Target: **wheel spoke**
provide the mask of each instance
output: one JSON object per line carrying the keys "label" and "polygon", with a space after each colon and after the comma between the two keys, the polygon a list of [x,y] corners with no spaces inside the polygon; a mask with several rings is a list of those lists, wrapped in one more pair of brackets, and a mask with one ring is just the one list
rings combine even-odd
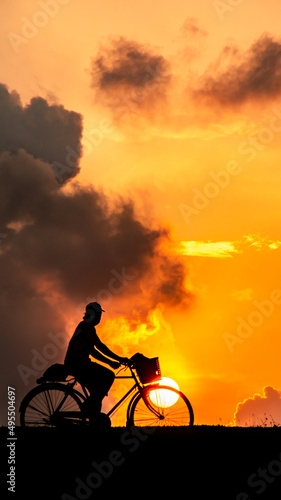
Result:
{"label": "wheel spoke", "polygon": [[50,416],[52,413],[53,415],[54,410],[53,403],[52,404],[52,399],[49,393],[49,390],[45,390],[44,393],[44,395],[46,400],[46,404],[48,408]]}
{"label": "wheel spoke", "polygon": [[80,424],[85,422],[85,416],[83,412],[81,412],[81,406],[79,398],[62,384],[48,384],[39,388],[36,390],[31,391],[30,396],[25,403],[21,411],[21,424],[27,426],[53,426],[62,425],[67,422]]}
{"label": "wheel spoke", "polygon": [[187,398],[180,392],[173,388],[165,387],[166,402],[162,402],[164,406],[161,406],[161,397],[160,392],[150,400],[149,395],[153,388],[148,387],[135,401],[133,405],[130,424],[137,426],[188,426],[193,424],[193,410]]}
{"label": "wheel spoke", "polygon": [[34,406],[30,404],[29,406],[29,410],[30,409],[41,414],[45,416],[47,416],[47,414],[48,413],[44,412],[38,408],[37,408]]}

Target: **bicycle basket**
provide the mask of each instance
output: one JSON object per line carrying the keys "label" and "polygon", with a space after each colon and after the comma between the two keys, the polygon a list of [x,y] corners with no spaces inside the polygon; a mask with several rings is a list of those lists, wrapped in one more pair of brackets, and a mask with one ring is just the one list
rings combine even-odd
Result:
{"label": "bicycle basket", "polygon": [[137,353],[131,358],[133,362],[139,378],[142,384],[147,384],[161,379],[161,371],[158,357],[152,358],[148,358],[141,354]]}

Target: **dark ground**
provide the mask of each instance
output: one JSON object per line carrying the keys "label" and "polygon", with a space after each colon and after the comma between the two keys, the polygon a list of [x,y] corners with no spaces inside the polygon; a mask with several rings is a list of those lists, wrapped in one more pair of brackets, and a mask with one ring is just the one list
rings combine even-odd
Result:
{"label": "dark ground", "polygon": [[[206,426],[195,426],[191,428],[168,428],[144,430],[140,428],[128,430],[124,428],[114,428],[99,433],[84,429],[72,429],[61,431],[54,429],[30,429],[16,428],[16,494],[10,493],[7,497],[34,500],[83,500],[115,497],[119,499],[138,498],[145,496],[146,500],[157,498],[179,498],[197,500],[281,500],[281,428],[234,428]],[[6,498],[8,465],[7,428],[2,427],[0,431],[2,455],[5,461],[1,471],[1,488],[5,494],[0,498]]]}

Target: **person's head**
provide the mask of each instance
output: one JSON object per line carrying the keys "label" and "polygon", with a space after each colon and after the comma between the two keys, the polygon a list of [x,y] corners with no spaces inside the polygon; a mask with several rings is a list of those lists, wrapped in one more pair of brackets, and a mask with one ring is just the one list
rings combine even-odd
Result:
{"label": "person's head", "polygon": [[99,323],[101,319],[102,312],[105,312],[102,308],[100,304],[96,302],[92,302],[88,304],[87,304],[85,313],[83,318],[85,322],[89,323],[93,323],[95,325],[99,324]]}

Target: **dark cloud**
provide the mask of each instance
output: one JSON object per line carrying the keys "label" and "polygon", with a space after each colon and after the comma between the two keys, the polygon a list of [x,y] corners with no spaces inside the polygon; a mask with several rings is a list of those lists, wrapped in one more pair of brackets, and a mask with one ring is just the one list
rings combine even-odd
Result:
{"label": "dark cloud", "polygon": [[[45,99],[38,97],[31,99],[30,103],[23,108],[20,97],[15,91],[10,92],[5,85],[0,84],[0,151],[15,150],[19,148],[23,148],[34,156],[50,163],[57,162],[65,166],[63,174],[64,180],[77,174],[79,170],[79,161],[81,154],[82,120],[82,116],[75,112],[66,110],[62,105],[49,105]],[[71,165],[65,164],[70,150],[76,153],[71,159]]]}
{"label": "dark cloud", "polygon": [[201,78],[199,88],[195,93],[196,97],[209,99],[225,105],[237,105],[245,102],[249,100],[260,100],[269,99],[281,95],[281,42],[272,38],[268,35],[264,35],[255,42],[245,54],[241,54],[239,50],[233,47],[226,47],[217,61]]}
{"label": "dark cloud", "polygon": [[161,282],[155,291],[155,297],[156,301],[162,302],[165,296],[165,302],[170,303],[170,305],[173,305],[185,303],[190,303],[193,299],[192,293],[187,293],[185,283],[186,271],[182,263],[177,259],[173,259],[170,257],[162,256],[160,262],[160,275],[162,274],[163,278]]}
{"label": "dark cloud", "polygon": [[57,291],[78,302],[90,295],[95,295],[102,289],[106,289],[113,276],[112,270],[120,274],[123,268],[124,273],[134,277],[132,287],[138,286],[140,280],[148,272],[153,274],[152,261],[158,262],[159,279],[164,281],[158,287],[158,300],[166,302],[171,300],[181,302],[184,297],[183,282],[185,271],[182,265],[171,261],[157,250],[158,243],[167,237],[167,231],[163,228],[155,229],[147,227],[138,220],[131,200],[121,200],[110,209],[107,198],[92,187],[84,187],[74,183],[71,191],[65,192],[59,185],[49,164],[34,158],[23,149],[15,153],[3,153],[0,157],[0,188],[1,232],[8,235],[2,242],[0,261],[5,270],[7,259],[11,260],[18,266],[22,266],[28,274],[31,282],[36,278],[48,279]]}
{"label": "dark cloud", "polygon": [[155,100],[165,99],[166,95],[167,85],[170,81],[169,66],[165,58],[149,46],[121,37],[117,39],[111,39],[106,46],[102,47],[96,57],[92,58],[92,67],[91,71],[92,81],[92,87],[97,91],[97,99],[105,104],[117,107],[121,105],[121,100],[127,103],[129,101],[138,107],[147,108],[155,103]]}
{"label": "dark cloud", "polygon": [[237,405],[235,416],[235,424],[242,426],[258,426],[262,425],[266,426],[281,425],[281,392],[270,386],[265,387],[263,396],[256,394],[252,397],[245,400]]}
{"label": "dark cloud", "polygon": [[125,266],[128,273],[141,275],[147,264],[146,259],[154,256],[154,245],[165,233],[161,230],[147,229],[137,218],[131,201],[122,201],[116,205],[114,211],[110,211],[105,197],[93,188],[74,185],[69,194],[60,189],[53,173],[48,164],[35,159],[22,150],[15,154],[4,153],[0,158],[0,198],[3,205],[2,228],[10,233],[1,247],[6,248],[9,255],[28,270],[31,277],[34,273],[54,280],[57,289],[78,301],[90,294],[96,293],[107,285],[111,277],[111,269],[119,271]]}

